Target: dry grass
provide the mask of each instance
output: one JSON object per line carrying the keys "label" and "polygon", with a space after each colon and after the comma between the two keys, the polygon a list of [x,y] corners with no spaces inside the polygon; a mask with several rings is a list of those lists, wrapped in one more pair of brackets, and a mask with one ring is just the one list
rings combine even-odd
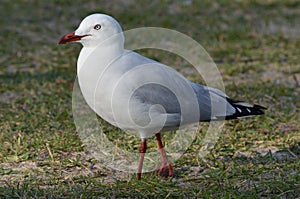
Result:
{"label": "dry grass", "polygon": [[[300,86],[299,52],[300,46],[299,30],[300,6],[299,1],[188,1],[118,1],[42,1],[3,1],[0,8],[1,42],[0,52],[0,198],[97,198],[101,197],[112,198],[173,198],[300,198],[300,130]],[[125,29],[147,26],[158,26],[177,30],[190,36],[202,44],[216,62],[222,74],[227,94],[235,98],[257,103],[268,107],[266,115],[245,120],[228,121],[221,136],[215,147],[205,159],[197,159],[197,154],[202,137],[200,132],[196,139],[183,156],[174,164],[175,176],[169,179],[162,179],[152,174],[146,174],[140,182],[130,174],[115,171],[105,167],[92,157],[82,144],[76,133],[73,121],[71,102],[72,88],[76,73],[76,59],[80,49],[80,45],[59,46],[55,43],[61,35],[74,30],[82,18],[92,12],[101,12],[110,14],[117,18]],[[202,81],[184,60],[160,51],[150,50],[141,53],[172,66],[194,81]],[[137,137],[131,144],[119,143],[124,149],[135,150],[139,141]],[[111,131],[113,140],[115,130],[107,126]]]}

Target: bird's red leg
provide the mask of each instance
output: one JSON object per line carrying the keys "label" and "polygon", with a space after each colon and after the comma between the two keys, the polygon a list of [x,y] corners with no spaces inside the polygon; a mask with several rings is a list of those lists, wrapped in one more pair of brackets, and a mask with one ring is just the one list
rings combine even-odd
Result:
{"label": "bird's red leg", "polygon": [[173,172],[172,167],[169,161],[168,161],[166,153],[163,147],[163,145],[161,139],[161,135],[162,134],[158,133],[156,135],[159,151],[160,150],[162,161],[162,163],[158,171],[158,174],[165,177],[169,177],[173,175]]}
{"label": "bird's red leg", "polygon": [[142,142],[140,147],[139,149],[140,155],[138,169],[137,175],[137,179],[139,180],[141,179],[141,175],[142,171],[143,163],[144,158],[147,146],[146,145],[146,139],[142,138]]}

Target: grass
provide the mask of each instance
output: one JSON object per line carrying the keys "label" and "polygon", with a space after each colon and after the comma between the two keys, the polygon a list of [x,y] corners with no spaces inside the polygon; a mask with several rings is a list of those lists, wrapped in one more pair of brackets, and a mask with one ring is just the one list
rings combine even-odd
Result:
{"label": "grass", "polygon": [[[17,1],[2,1],[0,9],[0,67],[0,198],[97,198],[101,197],[112,198],[268,198],[300,198],[300,115],[299,64],[300,40],[299,13],[300,5],[299,1],[235,1],[221,0],[216,2],[206,1],[139,1],[94,1],[84,2],[75,0],[69,1]],[[80,49],[80,45],[57,46],[57,41],[60,36],[74,30],[83,17],[94,12],[108,13],[118,19],[124,29],[148,26],[164,27],[177,30],[190,36],[200,43],[217,63],[225,84],[227,94],[232,97],[263,105],[269,108],[265,115],[248,119],[228,121],[216,145],[204,159],[199,159],[196,154],[199,149],[205,124],[192,144],[181,158],[174,163],[175,176],[168,179],[162,179],[153,174],[145,174],[140,182],[134,176],[106,168],[91,156],[78,137],[72,117],[72,89],[76,74],[76,60]],[[155,50],[147,50],[140,53],[172,66],[194,81],[201,82],[200,77],[194,74],[185,61],[175,56]],[[139,144],[139,139],[135,138],[127,145],[125,137],[118,140],[119,146],[132,151],[136,150]],[[113,140],[119,130],[105,125]],[[155,146],[154,138],[149,146]]]}

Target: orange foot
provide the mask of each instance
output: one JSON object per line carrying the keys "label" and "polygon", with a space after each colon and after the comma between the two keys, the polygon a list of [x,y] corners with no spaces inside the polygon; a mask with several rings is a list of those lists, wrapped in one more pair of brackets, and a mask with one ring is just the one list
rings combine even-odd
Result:
{"label": "orange foot", "polygon": [[174,174],[173,173],[172,167],[170,163],[162,163],[160,167],[157,172],[157,175],[159,175],[163,177],[170,177]]}

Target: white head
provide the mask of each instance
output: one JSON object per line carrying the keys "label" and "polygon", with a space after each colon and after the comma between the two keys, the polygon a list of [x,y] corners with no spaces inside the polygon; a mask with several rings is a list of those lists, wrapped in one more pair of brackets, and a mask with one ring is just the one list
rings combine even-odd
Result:
{"label": "white head", "polygon": [[[124,40],[123,37],[122,29],[119,24],[113,17],[103,14],[92,14],[83,19],[76,31],[65,35],[59,40],[59,44],[65,44],[71,42],[75,42],[73,41],[80,42],[85,47],[91,47],[99,45],[99,44],[113,36],[118,36],[117,42],[123,45]],[[109,40],[110,43],[115,41],[113,40]]]}

